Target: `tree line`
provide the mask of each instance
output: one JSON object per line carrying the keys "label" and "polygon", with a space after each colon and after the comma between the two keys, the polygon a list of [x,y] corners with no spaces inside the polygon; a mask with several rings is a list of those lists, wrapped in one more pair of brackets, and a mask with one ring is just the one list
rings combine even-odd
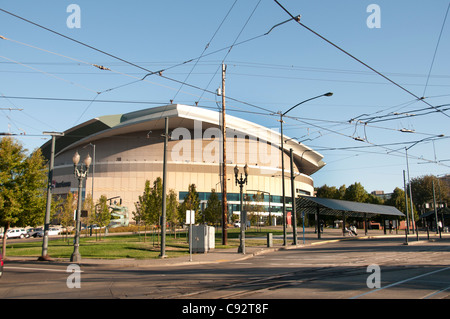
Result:
{"label": "tree line", "polygon": [[[195,210],[195,223],[207,223],[216,225],[220,223],[222,211],[221,208],[221,203],[215,190],[213,188],[207,203],[207,207],[202,211],[200,205],[199,193],[197,191],[195,184],[190,184],[185,198],[178,200],[175,191],[171,188],[166,196],[166,220],[169,227],[173,230],[184,223],[186,217],[185,215],[187,210]],[[158,176],[152,183],[148,180],[146,180],[143,193],[139,196],[138,200],[135,204],[135,211],[132,213],[137,224],[143,224],[147,226],[159,227],[162,214],[162,179]]]}
{"label": "tree line", "polygon": [[[20,143],[11,137],[5,137],[0,140],[0,225],[5,233],[10,227],[38,226],[44,223],[46,207],[46,197],[48,178],[47,164],[39,148],[29,155]],[[405,205],[405,191],[399,187],[395,188],[389,198],[383,199],[367,192],[361,184],[357,182],[347,187],[343,185],[339,187],[325,185],[316,189],[317,196],[322,197],[377,204],[382,204],[394,206],[405,214],[407,204],[410,211],[409,186],[413,194],[413,208],[415,219],[427,210],[431,202],[448,203],[450,196],[450,187],[444,182],[431,174],[412,179],[408,187]],[[195,184],[190,184],[185,198],[177,199],[177,194],[171,189],[166,196],[166,210],[167,222],[171,228],[184,224],[186,210],[195,210],[196,223],[208,223],[214,225],[220,225],[222,217],[221,202],[216,191],[212,189],[205,209],[201,210],[199,196]],[[162,215],[162,181],[159,177],[151,183],[148,179],[145,183],[143,192],[135,204],[134,219],[139,224],[158,226]],[[111,216],[108,205],[106,196],[102,195],[95,204],[90,193],[83,202],[83,209],[88,211],[88,216],[81,221],[86,224],[96,224],[101,227],[109,224]],[[73,213],[76,208],[77,194],[68,193],[66,198],[57,198],[52,201],[51,216],[57,216],[62,226],[68,228],[73,225]],[[249,211],[258,211],[262,209],[258,206],[253,208],[245,207]],[[5,252],[6,242],[6,236],[3,236],[2,251]]]}

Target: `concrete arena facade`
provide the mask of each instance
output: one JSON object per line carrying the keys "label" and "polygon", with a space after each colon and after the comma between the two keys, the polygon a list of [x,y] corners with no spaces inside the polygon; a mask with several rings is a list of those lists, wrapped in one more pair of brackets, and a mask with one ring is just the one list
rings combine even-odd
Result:
{"label": "concrete arena facade", "polygon": [[[177,104],[173,104],[124,114],[111,115],[95,118],[65,131],[63,137],[56,137],[55,156],[53,179],[53,195],[62,195],[77,192],[78,182],[74,175],[72,159],[75,152],[79,152],[82,162],[88,153],[93,159],[83,192],[83,198],[89,193],[93,193],[95,202],[102,194],[112,198],[120,198],[123,206],[128,207],[130,219],[135,208],[135,203],[143,192],[146,179],[152,183],[158,177],[162,177],[164,145],[163,137],[166,117],[168,118],[170,139],[167,145],[167,190],[172,189],[176,192],[179,202],[183,200],[190,184],[195,184],[200,196],[202,208],[206,205],[211,189],[215,189],[221,199],[221,143],[221,113],[198,107]],[[243,191],[253,195],[257,190],[265,192],[263,204],[266,213],[270,210],[271,214],[281,215],[282,207],[282,188],[280,138],[279,132],[227,114],[226,119],[226,143],[227,193],[228,211],[235,214],[239,213],[239,186],[235,186],[234,167],[237,165],[242,173],[245,163],[249,168],[248,182]],[[325,165],[322,155],[308,147],[285,136],[284,151],[286,206],[287,211],[291,211],[290,153],[292,147],[294,156],[294,184],[296,195],[314,195],[314,185],[311,175]],[[50,158],[51,141],[47,141],[41,148],[45,157]]]}

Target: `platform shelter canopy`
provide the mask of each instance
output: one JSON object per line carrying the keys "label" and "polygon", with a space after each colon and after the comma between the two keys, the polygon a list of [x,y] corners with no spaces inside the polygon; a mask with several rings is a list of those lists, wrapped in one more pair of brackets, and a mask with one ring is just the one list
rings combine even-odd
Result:
{"label": "platform shelter canopy", "polygon": [[443,208],[439,208],[438,207],[437,212],[433,211],[435,210],[431,210],[419,216],[419,218],[426,218],[430,217],[434,218],[436,213],[439,215],[438,216],[444,215],[449,216],[450,214],[450,209],[449,207],[445,207]]}
{"label": "platform shelter canopy", "polygon": [[388,215],[394,217],[401,217],[406,216],[396,208],[392,206],[372,204],[349,201],[316,197],[304,196],[300,196],[296,201],[296,208],[298,213],[315,214],[318,212],[322,215],[333,215],[342,216],[343,212],[348,217],[369,217],[377,215]]}

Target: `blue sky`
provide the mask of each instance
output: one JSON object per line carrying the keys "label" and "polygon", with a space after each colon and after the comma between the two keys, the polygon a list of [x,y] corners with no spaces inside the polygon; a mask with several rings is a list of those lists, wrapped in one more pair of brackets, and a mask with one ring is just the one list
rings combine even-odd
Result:
{"label": "blue sky", "polygon": [[[170,103],[194,104],[217,109],[218,97],[206,91],[214,91],[221,86],[220,63],[227,64],[226,92],[228,113],[278,130],[279,123],[273,113],[286,110],[301,101],[331,91],[334,96],[320,98],[304,104],[290,112],[284,127],[285,134],[299,139],[322,154],[327,165],[313,176],[316,186],[328,185],[337,187],[360,182],[368,191],[379,190],[390,192],[396,187],[403,187],[403,172],[406,168],[405,147],[411,147],[408,152],[411,177],[448,174],[450,165],[449,132],[450,111],[444,104],[450,103],[450,21],[444,21],[449,2],[443,0],[389,1],[333,0],[315,1],[279,1],[294,17],[300,14],[302,23],[399,85],[395,85],[293,21],[280,25],[264,36],[272,27],[290,18],[286,12],[273,0],[113,1],[47,1],[0,1],[2,9],[139,66],[133,66],[0,11],[0,35],[8,39],[0,41],[0,132],[12,132],[31,151],[49,139],[42,131],[62,131],[97,116],[122,113]],[[71,3],[80,7],[80,28],[68,28],[67,19],[72,13],[66,10]],[[373,12],[366,12],[370,3],[380,7],[380,28],[368,28],[367,19]],[[166,79],[154,74],[139,82],[148,72],[142,69],[154,71],[162,70]],[[112,71],[99,70],[91,64],[104,65]],[[203,90],[183,85],[176,81],[186,82]],[[216,51],[234,44],[233,49]],[[189,63],[182,63],[198,57],[202,58]]]}

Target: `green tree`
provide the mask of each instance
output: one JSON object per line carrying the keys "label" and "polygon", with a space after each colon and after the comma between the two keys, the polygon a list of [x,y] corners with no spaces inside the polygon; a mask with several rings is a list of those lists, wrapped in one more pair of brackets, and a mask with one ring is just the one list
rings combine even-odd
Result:
{"label": "green tree", "polygon": [[[45,161],[39,148],[29,156],[26,155],[27,150],[18,142],[9,137],[5,137],[0,140],[0,225],[4,227],[5,234],[9,228],[17,226],[22,227],[29,224],[34,225],[43,222],[45,214],[46,198],[45,193],[46,189],[47,173],[45,167]],[[6,256],[6,236],[3,236],[2,252]]]}
{"label": "green tree", "polygon": [[[76,209],[76,201],[73,193],[69,192],[67,196],[63,202],[61,211],[58,217],[59,219],[60,224],[67,229],[69,226],[73,226],[74,224],[74,212]],[[68,239],[68,234],[66,234],[66,239]]]}
{"label": "green tree", "polygon": [[180,221],[185,219],[186,210],[195,210],[196,222],[200,221],[201,217],[199,213],[200,207],[199,193],[196,190],[196,185],[194,184],[190,184],[188,188],[188,193],[185,197],[183,202],[179,207],[179,217]]}
{"label": "green tree", "polygon": [[319,188],[316,188],[317,196],[318,197],[322,198],[337,199],[342,199],[342,195],[340,191],[335,186],[329,187],[326,184]]}
{"label": "green tree", "polygon": [[433,192],[433,182],[434,184],[434,193],[437,203],[442,202],[449,202],[449,195],[450,191],[448,186],[442,181],[436,177],[432,175],[427,175],[411,179],[411,187],[413,200],[413,204],[419,207],[424,208],[426,203],[434,203]]}
{"label": "green tree", "polygon": [[178,203],[177,196],[174,190],[170,189],[168,194],[167,196],[166,215],[166,219],[169,224],[171,227],[174,233],[176,239],[176,227],[178,223],[179,219],[178,218]]}
{"label": "green tree", "polygon": [[92,223],[95,219],[95,206],[94,201],[92,197],[92,194],[88,193],[86,197],[84,201],[83,200],[82,209],[85,210],[87,213],[87,217],[82,217],[81,220],[83,224],[87,225],[92,224]]}
{"label": "green tree", "polygon": [[150,196],[148,199],[147,210],[148,208],[148,222],[151,224],[159,225],[160,221],[160,218],[162,214],[162,180],[159,176],[153,183],[153,188],[152,186]]}
{"label": "green tree", "polygon": [[96,207],[96,222],[97,224],[100,228],[105,227],[108,225],[111,219],[111,213],[109,209],[109,206],[107,202],[107,198],[105,195],[101,195],[101,196],[98,201]]}
{"label": "green tree", "polygon": [[146,239],[146,229],[148,224],[149,206],[150,199],[151,193],[150,181],[146,180],[143,194],[138,197],[138,201],[135,206],[136,207],[136,211],[135,218],[136,222],[143,222],[145,230],[144,235],[144,242]]}
{"label": "green tree", "polygon": [[217,225],[221,223],[222,215],[222,205],[216,192],[215,193],[215,189],[211,189],[211,193],[207,202],[207,206],[205,210],[204,211],[205,221],[214,225]]}
{"label": "green tree", "polygon": [[368,198],[368,194],[367,192],[362,185],[358,182],[356,182],[348,187],[345,192],[343,200],[344,199],[345,200],[357,202],[362,202],[362,203],[366,202]]}
{"label": "green tree", "polygon": [[[150,186],[150,181],[146,180],[143,194],[138,197],[138,201],[135,205],[136,210],[133,214],[136,222],[144,222],[145,228],[148,225],[159,225],[162,212],[162,180],[159,176],[153,183],[153,187]],[[169,193],[166,197],[166,214],[167,221],[171,224],[172,228],[176,227],[178,220],[178,203],[176,194],[173,190],[169,190]]]}

